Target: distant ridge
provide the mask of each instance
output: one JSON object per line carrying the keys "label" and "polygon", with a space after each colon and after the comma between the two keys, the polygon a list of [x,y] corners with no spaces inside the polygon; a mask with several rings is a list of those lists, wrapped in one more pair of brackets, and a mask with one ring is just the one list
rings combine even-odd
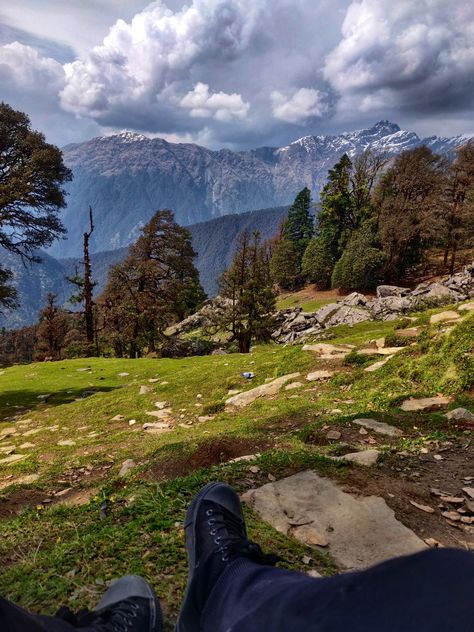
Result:
{"label": "distant ridge", "polygon": [[306,136],[282,148],[264,147],[249,151],[213,150],[189,143],[176,144],[130,132],[98,138],[64,147],[65,162],[73,169],[74,178],[69,187],[68,206],[63,215],[69,233],[68,240],[57,242],[49,252],[56,257],[79,256],[88,206],[93,205],[97,227],[92,238],[92,249],[97,252],[120,248],[134,241],[142,226],[158,208],[172,208],[180,225],[190,225],[232,213],[246,212],[258,208],[272,208],[290,204],[299,190],[308,185],[316,199],[329,170],[345,151],[351,157],[370,147],[392,156],[425,143],[437,152],[449,153],[467,139],[462,136],[451,138],[432,137],[421,140],[414,132],[402,130],[394,123],[384,120],[369,128],[335,135]]}
{"label": "distant ridge", "polygon": [[[263,239],[268,239],[277,233],[280,223],[287,213],[289,207],[279,207],[254,211],[241,214],[233,214],[193,225],[188,227],[192,235],[193,246],[198,255],[196,262],[204,289],[209,296],[213,296],[217,291],[217,279],[230,262],[240,233],[245,229],[260,232]],[[15,328],[35,323],[38,318],[38,314],[44,303],[47,292],[52,292],[58,295],[58,304],[64,305],[72,292],[72,287],[65,278],[74,274],[79,259],[73,258],[57,259],[44,252],[40,252],[42,263],[25,267],[18,257],[2,252],[1,256],[2,264],[15,271],[15,284],[18,289],[21,301],[20,309],[0,315],[0,327]],[[95,294],[99,294],[105,284],[109,267],[126,257],[128,246],[119,249],[99,252],[92,255],[92,265],[94,278],[98,283]]]}

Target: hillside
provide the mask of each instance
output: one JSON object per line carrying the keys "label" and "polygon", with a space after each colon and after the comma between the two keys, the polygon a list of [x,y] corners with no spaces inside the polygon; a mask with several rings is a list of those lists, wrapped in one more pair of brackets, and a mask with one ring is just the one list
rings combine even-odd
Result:
{"label": "hillside", "polygon": [[[214,479],[227,481],[245,496],[250,536],[285,559],[281,566],[329,575],[346,569],[337,542],[344,520],[317,537],[314,528],[300,529],[298,520],[278,525],[259,503],[261,485],[270,492],[298,483],[298,511],[311,490],[300,481],[324,481],[327,489],[360,507],[376,502],[379,507],[377,529],[369,510],[350,523],[353,545],[345,552],[356,557],[384,546],[391,525],[398,535],[390,544],[392,552],[407,538],[418,547],[439,546],[472,547],[474,517],[466,489],[472,491],[472,435],[474,415],[454,409],[472,409],[474,317],[472,304],[451,307],[450,317],[435,310],[412,315],[408,330],[405,319],[332,328],[330,343],[324,349],[271,345],[257,346],[249,356],[236,354],[169,360],[84,359],[12,367],[0,372],[0,521],[0,593],[26,607],[51,613],[65,601],[73,608],[92,606],[113,577],[132,572],[146,576],[161,597],[170,625],[174,622],[186,580],[186,559],[181,525],[188,502],[201,485]],[[382,368],[373,370],[388,343],[400,348]],[[282,491],[278,499],[283,508],[295,501]],[[240,375],[247,369],[256,375],[251,383]],[[427,403],[419,398],[435,397]]]}
{"label": "hillside", "polygon": [[325,180],[327,172],[345,152],[353,156],[370,147],[391,156],[424,143],[439,152],[449,152],[466,140],[462,136],[453,138],[420,138],[413,132],[402,130],[394,123],[382,121],[370,128],[333,136],[307,136],[281,148],[265,147],[249,151],[211,150],[192,144],[174,144],[158,138],[151,139],[139,134],[126,133],[98,138],[64,148],[65,163],[73,170],[74,178],[68,188],[68,206],[64,213],[64,221],[69,233],[68,240],[55,243],[49,254],[58,257],[79,256],[87,209],[93,205],[97,227],[91,242],[93,251],[113,250],[130,244],[136,238],[141,227],[157,209],[166,207],[174,210],[179,224],[190,225],[228,214],[290,204],[299,190],[306,186],[312,190],[315,200]]}
{"label": "hillside", "polygon": [[[243,230],[259,231],[264,240],[276,235],[280,223],[287,213],[288,207],[279,207],[253,211],[248,213],[228,215],[188,227],[191,233],[194,250],[198,253],[195,262],[200,274],[201,282],[208,296],[214,296],[217,291],[217,280],[232,259],[238,237]],[[21,302],[19,309],[0,315],[0,327],[15,328],[35,323],[39,312],[44,304],[47,293],[52,292],[56,294],[60,305],[65,304],[72,293],[72,287],[65,278],[74,275],[76,266],[80,265],[80,259],[75,258],[57,259],[44,252],[39,253],[42,263],[26,267],[18,257],[5,252],[2,255],[2,264],[15,271],[15,284],[18,290]],[[96,294],[100,293],[105,285],[108,269],[126,256],[127,247],[115,250],[95,253],[91,256],[94,278],[97,283]]]}

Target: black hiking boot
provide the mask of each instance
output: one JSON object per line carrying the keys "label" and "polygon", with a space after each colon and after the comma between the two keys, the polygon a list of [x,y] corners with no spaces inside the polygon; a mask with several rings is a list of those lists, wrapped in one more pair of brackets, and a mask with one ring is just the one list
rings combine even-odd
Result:
{"label": "black hiking boot", "polygon": [[55,615],[61,619],[84,632],[163,632],[163,618],[159,601],[151,587],[146,580],[138,576],[131,575],[122,578],[113,583],[106,592],[97,606],[93,611],[84,610],[76,614],[72,613],[68,608],[63,608]]}
{"label": "black hiking boot", "polygon": [[245,557],[262,564],[273,565],[280,559],[276,556],[263,554],[259,546],[248,540],[240,501],[236,493],[226,484],[215,482],[207,485],[195,496],[187,512],[184,526],[189,562],[188,583],[175,632],[192,632],[200,630],[200,620],[202,611],[211,592],[217,581],[230,562],[240,557]]}

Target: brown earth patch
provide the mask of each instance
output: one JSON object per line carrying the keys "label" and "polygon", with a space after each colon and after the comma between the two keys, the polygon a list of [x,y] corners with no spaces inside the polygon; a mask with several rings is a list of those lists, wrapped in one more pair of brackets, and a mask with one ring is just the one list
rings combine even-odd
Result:
{"label": "brown earth patch", "polygon": [[167,459],[155,461],[143,476],[145,480],[154,481],[163,481],[187,475],[196,470],[227,462],[235,458],[260,452],[270,447],[269,442],[235,437],[219,437],[201,443],[193,454],[183,458]]}
{"label": "brown earth patch", "polygon": [[48,496],[45,493],[37,490],[25,489],[20,489],[5,497],[0,499],[0,519],[8,518],[17,515],[23,510],[41,504],[43,500]]}
{"label": "brown earth patch", "polygon": [[[464,440],[452,441],[450,446],[430,447],[430,454],[395,454],[387,456],[378,466],[369,468],[352,467],[346,471],[343,486],[345,492],[381,496],[394,511],[397,518],[422,538],[433,538],[443,545],[469,548],[474,546],[474,530],[472,526],[454,523],[450,524],[441,514],[446,511],[451,511],[457,508],[445,502],[429,490],[436,489],[449,496],[463,497],[462,488],[471,485],[463,481],[464,477],[474,477],[474,448],[468,439]],[[433,508],[435,513],[427,513],[412,505],[410,501]],[[434,460],[434,454],[442,455],[442,460]]]}

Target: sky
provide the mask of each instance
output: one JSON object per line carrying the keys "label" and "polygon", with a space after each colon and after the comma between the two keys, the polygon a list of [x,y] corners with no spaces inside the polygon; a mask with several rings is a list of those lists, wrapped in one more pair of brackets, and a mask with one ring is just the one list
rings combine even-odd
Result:
{"label": "sky", "polygon": [[45,133],[47,140],[61,146],[126,129],[179,142],[194,142],[213,148],[242,149],[261,146],[281,146],[308,134],[333,134],[369,126],[385,118],[422,136],[474,134],[474,3],[470,0],[251,0],[161,0],[150,3],[133,0],[18,0],[0,6],[0,99],[29,114],[34,127]]}

